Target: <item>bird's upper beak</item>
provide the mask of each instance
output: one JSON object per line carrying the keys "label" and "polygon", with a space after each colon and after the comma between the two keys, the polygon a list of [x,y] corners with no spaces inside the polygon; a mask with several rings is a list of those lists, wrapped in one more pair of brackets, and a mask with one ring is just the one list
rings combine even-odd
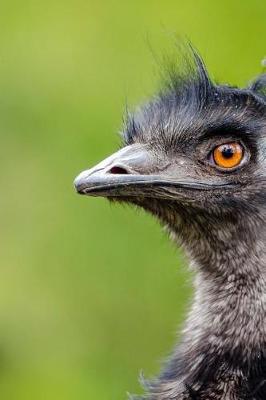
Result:
{"label": "bird's upper beak", "polygon": [[106,197],[136,195],[140,193],[139,189],[143,190],[154,185],[158,185],[162,178],[160,174],[156,173],[156,167],[159,163],[157,157],[144,145],[134,144],[123,148],[107,158],[92,168],[84,171],[79,174],[74,181],[74,185],[78,193],[93,196],[102,196]]}

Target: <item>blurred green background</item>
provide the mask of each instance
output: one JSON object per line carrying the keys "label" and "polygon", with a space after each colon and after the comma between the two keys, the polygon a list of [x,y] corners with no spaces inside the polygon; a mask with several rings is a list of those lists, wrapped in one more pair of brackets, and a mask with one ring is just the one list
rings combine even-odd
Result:
{"label": "blurred green background", "polygon": [[1,236],[0,301],[0,398],[7,400],[37,399],[41,400],[112,399],[121,400],[126,398],[126,392],[142,392],[137,380],[141,369],[148,377],[158,372],[160,363],[175,343],[175,330],[179,331],[192,293],[190,279],[182,253],[173,248],[157,223],[150,217],[127,207],[113,206],[104,200],[79,197],[73,192],[72,181],[77,173],[98,161],[116,149],[119,143],[118,133],[125,102],[134,105],[146,98],[157,86],[157,66],[149,46],[159,55],[174,44],[174,34],[188,37],[200,51],[212,75],[220,81],[243,85],[261,70],[260,62],[265,54],[265,31],[266,3],[260,0],[246,1],[166,1],[79,0],[51,1],[2,1],[0,7],[0,77],[1,193],[0,200]]}

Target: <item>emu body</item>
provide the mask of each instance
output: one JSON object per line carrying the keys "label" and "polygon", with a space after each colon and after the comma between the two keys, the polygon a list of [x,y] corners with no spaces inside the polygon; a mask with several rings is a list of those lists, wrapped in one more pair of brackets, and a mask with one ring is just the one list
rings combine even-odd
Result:
{"label": "emu body", "polygon": [[[166,226],[174,240],[185,249],[191,260],[191,267],[196,270],[194,302],[187,319],[181,340],[158,378],[147,385],[147,399],[154,400],[266,400],[266,165],[266,75],[259,76],[249,88],[241,89],[215,84],[211,81],[200,57],[192,50],[192,56],[185,59],[183,71],[171,69],[163,89],[153,99],[127,118],[127,122],[123,130],[124,148],[91,169],[83,172],[74,180],[78,193],[93,196],[103,196],[118,202],[127,202],[143,208],[154,215]],[[241,149],[241,161],[234,166],[225,167],[228,159],[232,160],[236,143]],[[225,161],[221,166],[215,158],[216,151],[220,152]]]}

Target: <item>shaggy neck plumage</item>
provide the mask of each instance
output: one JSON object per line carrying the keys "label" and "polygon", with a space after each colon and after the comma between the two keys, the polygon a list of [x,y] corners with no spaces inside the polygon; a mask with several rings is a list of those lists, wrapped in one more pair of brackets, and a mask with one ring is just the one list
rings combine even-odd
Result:
{"label": "shaggy neck plumage", "polygon": [[[250,219],[243,215],[238,215],[233,222],[231,217],[218,224],[215,218],[205,227],[201,215],[194,227],[194,233],[185,233],[184,244],[196,268],[195,289],[195,297],[194,304],[188,319],[183,342],[189,348],[199,348],[203,346],[208,352],[212,351],[218,356],[227,353],[236,361],[241,352],[240,362],[248,365],[250,361],[254,362],[254,358],[257,354],[266,344],[266,261],[265,240],[266,236],[264,219],[253,215]],[[178,233],[182,240],[183,233]]]}
{"label": "shaggy neck plumage", "polygon": [[[207,398],[208,390],[229,393],[230,390],[240,396],[242,392],[251,394],[257,389],[260,396],[266,396],[266,259],[265,243],[266,233],[264,214],[234,214],[212,216],[197,211],[192,215],[178,211],[175,219],[170,209],[171,219],[167,219],[167,225],[174,239],[185,248],[191,260],[191,264],[196,273],[194,302],[184,329],[183,338],[163,373],[155,390],[159,396],[153,399],[168,399],[172,395],[183,393],[184,388],[195,395],[187,398]],[[256,400],[264,397],[249,397]]]}

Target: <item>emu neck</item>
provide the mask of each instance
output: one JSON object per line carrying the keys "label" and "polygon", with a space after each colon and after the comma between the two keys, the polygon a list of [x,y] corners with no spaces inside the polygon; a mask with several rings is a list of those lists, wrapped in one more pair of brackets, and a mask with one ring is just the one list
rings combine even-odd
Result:
{"label": "emu neck", "polygon": [[196,270],[194,303],[189,314],[183,334],[183,339],[174,356],[165,376],[183,381],[189,386],[199,388],[202,384],[205,388],[217,379],[225,382],[240,374],[242,382],[238,384],[239,388],[247,381],[247,390],[251,390],[255,376],[256,382],[266,378],[261,376],[261,370],[265,375],[266,359],[266,258],[265,245],[266,233],[262,218],[251,219],[239,217],[231,223],[229,218],[218,224],[216,220],[209,220],[206,226],[203,216],[195,217],[193,226],[179,221],[178,226],[170,229],[187,250],[192,262],[192,267]]}
{"label": "emu neck", "polygon": [[208,335],[206,339],[210,347],[214,346],[218,352],[224,350],[232,352],[236,350],[245,352],[247,357],[266,344],[266,273],[265,230],[263,222],[258,226],[254,224],[246,225],[247,220],[241,218],[233,223],[226,221],[223,226],[210,225],[208,230],[202,233],[196,244],[191,242],[187,247],[197,270],[197,275],[195,281],[195,298],[191,313],[188,320],[186,336],[192,343],[197,342],[202,335]]}
{"label": "emu neck", "polygon": [[[236,359],[235,354],[243,361],[254,361],[256,354],[266,347],[266,281],[265,266],[259,259],[259,255],[252,252],[246,255],[245,260],[235,252],[234,257],[236,257],[235,267],[240,269],[219,275],[213,275],[203,270],[199,271],[195,279],[195,294],[194,303],[188,318],[184,334],[184,343],[191,349],[200,349],[209,352],[213,351],[218,357],[224,354],[231,355],[232,359]],[[225,259],[224,266],[226,268],[228,264]]]}

